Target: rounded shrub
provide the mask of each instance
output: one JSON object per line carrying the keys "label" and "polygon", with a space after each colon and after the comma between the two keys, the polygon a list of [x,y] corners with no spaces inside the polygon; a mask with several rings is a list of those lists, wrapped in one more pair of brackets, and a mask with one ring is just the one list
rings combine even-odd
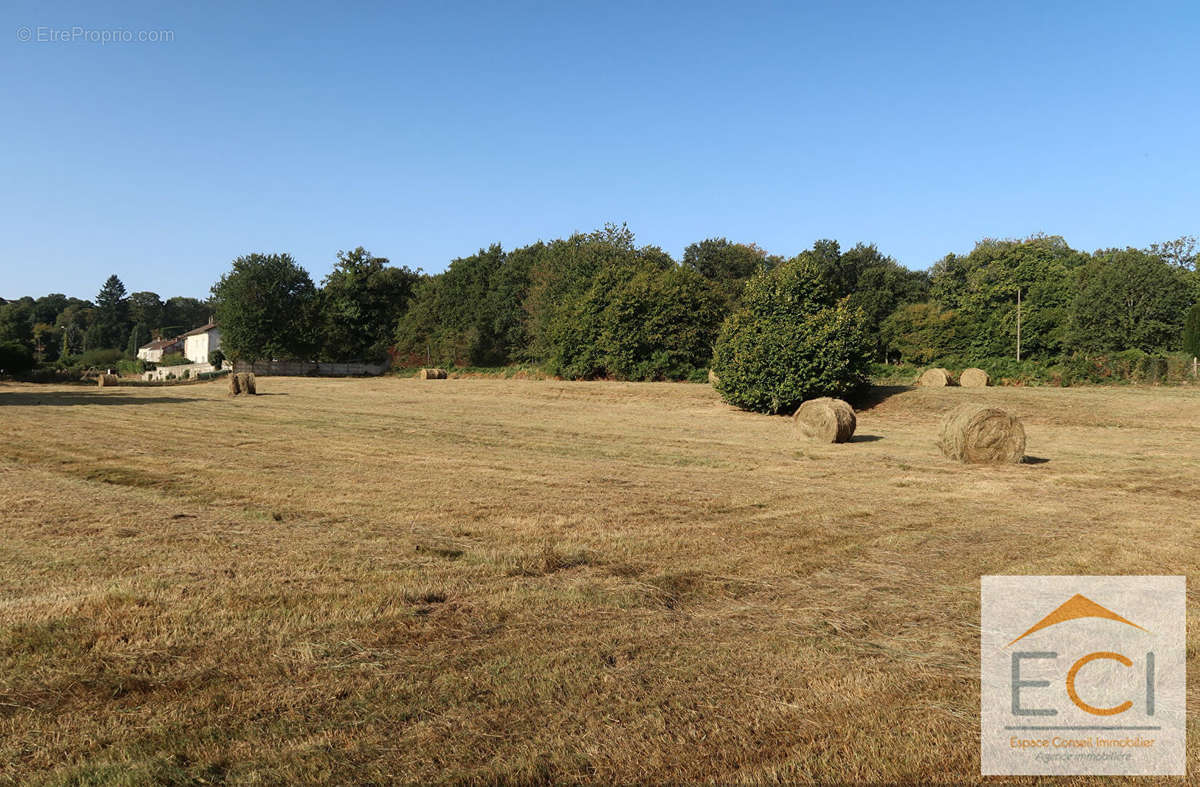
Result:
{"label": "rounded shrub", "polygon": [[850,308],[844,299],[837,301],[823,282],[816,263],[803,254],[769,271],[760,272],[746,284],[740,308],[725,321],[715,346],[713,369],[719,379],[714,386],[727,402],[744,409],[767,413],[791,412],[804,400],[821,396],[844,397],[868,385],[871,347],[861,310]]}

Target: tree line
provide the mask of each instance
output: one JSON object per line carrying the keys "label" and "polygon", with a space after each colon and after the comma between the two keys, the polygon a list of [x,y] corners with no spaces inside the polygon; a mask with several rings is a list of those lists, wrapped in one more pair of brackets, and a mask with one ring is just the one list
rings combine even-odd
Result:
{"label": "tree line", "polygon": [[1023,359],[1049,363],[1072,355],[1129,350],[1200,353],[1200,283],[1196,238],[1186,237],[1141,249],[1075,250],[1059,236],[980,240],[968,254],[949,254],[926,271],[911,271],[869,243],[843,249],[836,241],[822,240],[789,259],[753,245],[715,237],[688,245],[679,261],[657,246],[639,246],[626,225],[609,225],[594,231],[506,250],[497,244],[452,261],[443,272],[430,275],[391,263],[361,248],[338,253],[332,272],[317,286],[306,271],[288,254],[253,254],[238,258],[214,286],[208,302],[138,293],[126,296],[118,278],[110,277],[93,303],[54,295],[0,305],[0,345],[22,347],[34,362],[49,364],[100,348],[130,354],[152,333],[194,327],[216,314],[226,356],[245,359],[392,360],[401,365],[497,366],[516,363],[537,365],[563,378],[701,379],[711,365],[722,326],[743,311],[750,282],[769,288],[772,272],[788,263],[802,272],[787,277],[787,286],[821,293],[818,300],[852,323],[868,361],[959,366],[1015,356],[1018,345]]}
{"label": "tree line", "polygon": [[136,356],[137,349],[158,335],[170,337],[203,324],[211,314],[210,304],[196,298],[177,296],[163,299],[156,293],[147,291],[128,293],[118,276],[112,275],[105,281],[94,300],[85,300],[55,293],[36,298],[29,296],[0,303],[0,368],[10,372],[23,372],[36,366],[66,368],[81,365],[114,364],[118,359]]}

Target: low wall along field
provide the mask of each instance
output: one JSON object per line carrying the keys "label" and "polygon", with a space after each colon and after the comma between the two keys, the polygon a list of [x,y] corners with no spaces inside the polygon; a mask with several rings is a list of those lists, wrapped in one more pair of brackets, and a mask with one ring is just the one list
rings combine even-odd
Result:
{"label": "low wall along field", "polygon": [[256,361],[252,363],[241,361],[234,364],[235,372],[250,372],[260,376],[378,376],[388,369],[387,364],[373,364],[357,362],[342,363],[338,362],[272,361]]}
{"label": "low wall along field", "polygon": [[[632,781],[978,782],[978,599],[980,574],[1184,574],[1194,589],[1200,578],[1195,522],[1200,499],[1200,392],[1193,388],[901,388],[877,390],[873,404],[858,404],[854,439],[841,445],[797,440],[789,419],[734,411],[707,385],[450,379],[433,384],[409,378],[331,379],[278,377],[257,397],[228,397],[226,384],[158,388],[0,385],[0,723],[0,782],[155,782]],[[983,467],[947,461],[935,445],[942,415],[970,400],[1019,416],[1027,433],[1026,463]],[[190,451],[144,436],[147,424],[187,423]],[[1200,675],[1200,619],[1189,609],[1189,671]],[[1190,724],[1188,768],[1200,768],[1200,725]]]}

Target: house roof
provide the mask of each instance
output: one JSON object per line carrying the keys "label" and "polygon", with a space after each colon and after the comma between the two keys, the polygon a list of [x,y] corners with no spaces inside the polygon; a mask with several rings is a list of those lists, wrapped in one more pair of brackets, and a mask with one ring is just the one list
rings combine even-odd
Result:
{"label": "house roof", "polygon": [[217,327],[214,322],[210,322],[200,327],[196,328],[181,335],[183,337],[203,334],[209,332]]}
{"label": "house roof", "polygon": [[149,350],[162,349],[178,343],[179,339],[177,338],[173,338],[169,339],[164,339],[153,341],[138,349],[147,349]]}

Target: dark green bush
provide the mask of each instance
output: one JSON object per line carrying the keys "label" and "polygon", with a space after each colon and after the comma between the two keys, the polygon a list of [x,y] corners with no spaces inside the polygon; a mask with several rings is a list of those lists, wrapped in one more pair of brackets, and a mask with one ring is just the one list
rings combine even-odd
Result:
{"label": "dark green bush", "polygon": [[821,280],[817,264],[803,254],[768,272],[762,272],[751,279],[743,293],[741,307],[726,320],[716,344],[713,368],[720,379],[715,388],[728,402],[744,409],[770,413],[790,411],[807,398],[823,396],[848,396],[868,383],[871,344],[864,328],[862,311],[848,307],[845,301],[835,301]]}
{"label": "dark green bush", "polygon": [[33,355],[28,348],[19,342],[13,341],[0,342],[0,372],[8,374],[18,374],[26,372],[33,368],[34,362]]}
{"label": "dark green bush", "polygon": [[191,364],[193,362],[181,353],[172,353],[170,354],[163,355],[158,364],[160,366],[170,366]]}
{"label": "dark green bush", "polygon": [[77,364],[85,368],[94,367],[115,368],[119,361],[124,360],[124,353],[118,349],[94,349],[82,353],[76,360]]}
{"label": "dark green bush", "polygon": [[210,352],[208,356],[208,363],[219,369],[225,360],[224,354],[219,348]]}

